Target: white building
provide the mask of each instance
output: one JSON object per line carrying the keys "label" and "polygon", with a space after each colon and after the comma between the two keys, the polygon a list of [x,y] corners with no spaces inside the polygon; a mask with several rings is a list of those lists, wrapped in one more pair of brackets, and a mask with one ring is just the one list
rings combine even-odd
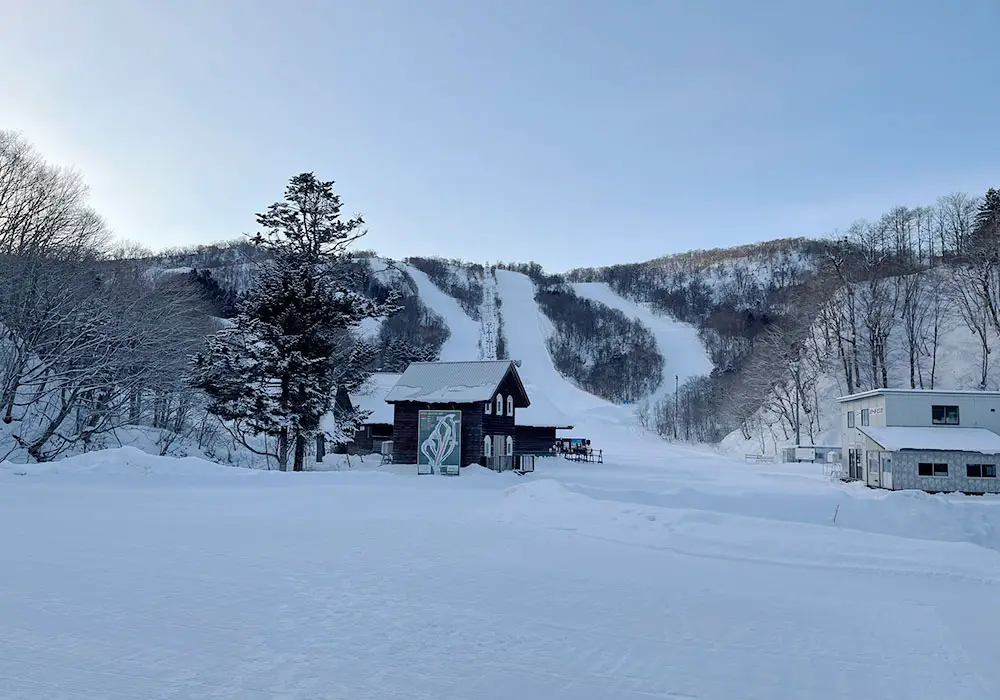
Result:
{"label": "white building", "polygon": [[895,490],[916,489],[927,491],[961,491],[977,493],[1000,493],[1000,481],[997,477],[997,469],[1000,464],[1000,392],[877,389],[840,398],[842,433],[843,479],[864,481],[870,486]]}

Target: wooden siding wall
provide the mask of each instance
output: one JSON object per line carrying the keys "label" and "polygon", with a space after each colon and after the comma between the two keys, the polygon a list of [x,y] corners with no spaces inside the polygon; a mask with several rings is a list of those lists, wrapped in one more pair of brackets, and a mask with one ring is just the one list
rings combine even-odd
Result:
{"label": "wooden siding wall", "polygon": [[394,433],[392,424],[372,424],[364,426],[355,433],[354,440],[352,447],[352,452],[364,454],[369,453],[373,450],[374,442],[393,439]]}
{"label": "wooden siding wall", "polygon": [[515,433],[515,454],[551,455],[551,448],[556,444],[556,429],[552,427],[539,427],[517,426]]}
{"label": "wooden siding wall", "polygon": [[417,438],[419,415],[420,410],[460,410],[462,414],[461,443],[461,466],[481,463],[483,449],[482,430],[483,404],[436,404],[414,403],[395,403],[394,407],[393,442],[393,461],[399,464],[416,464],[418,452]]}

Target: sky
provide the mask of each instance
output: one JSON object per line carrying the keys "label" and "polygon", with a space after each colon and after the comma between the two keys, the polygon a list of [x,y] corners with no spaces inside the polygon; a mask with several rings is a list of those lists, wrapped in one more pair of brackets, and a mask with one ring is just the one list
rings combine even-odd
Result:
{"label": "sky", "polygon": [[348,212],[364,214],[369,232],[362,246],[392,257],[432,255],[483,262],[536,260],[552,271],[641,260],[696,248],[721,247],[787,236],[820,236],[900,204],[922,205],[954,190],[979,194],[1000,183],[999,1],[995,0],[754,0],[289,0],[285,2],[98,0],[0,0],[0,128],[18,130],[52,162],[78,167],[91,187],[93,204],[118,236],[157,249],[232,239],[254,230],[254,214],[280,199],[289,177],[307,170],[334,181]]}

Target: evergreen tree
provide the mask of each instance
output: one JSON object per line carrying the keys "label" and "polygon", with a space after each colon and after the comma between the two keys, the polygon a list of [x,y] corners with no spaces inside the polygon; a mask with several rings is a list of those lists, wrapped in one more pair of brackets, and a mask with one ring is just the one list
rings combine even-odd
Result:
{"label": "evergreen tree", "polygon": [[995,248],[1000,238],[1000,191],[994,188],[990,188],[980,203],[974,222],[974,238],[982,245]]}
{"label": "evergreen tree", "polygon": [[[380,317],[393,311],[393,299],[381,305],[348,288],[351,264],[347,248],[364,234],[362,217],[341,219],[342,200],[333,190],[333,182],[319,181],[311,172],[292,177],[283,199],[256,216],[261,230],[249,240],[260,253],[259,270],[252,287],[240,302],[233,324],[209,338],[207,351],[195,357],[192,383],[209,395],[211,411],[228,422],[247,448],[249,435],[264,435],[274,438],[279,469],[287,469],[290,450],[294,450],[294,470],[303,469],[307,438],[319,432],[322,417],[331,411],[338,389],[354,390],[370,375],[373,351],[368,344],[359,343],[354,331],[362,319]],[[337,442],[348,435],[352,422],[344,416],[332,438]]]}

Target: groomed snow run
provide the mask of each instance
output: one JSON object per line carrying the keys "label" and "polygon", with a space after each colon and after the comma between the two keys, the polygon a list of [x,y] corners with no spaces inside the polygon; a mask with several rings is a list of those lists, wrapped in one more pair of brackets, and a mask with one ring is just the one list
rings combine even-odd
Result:
{"label": "groomed snow run", "polygon": [[657,343],[658,349],[664,360],[663,381],[650,397],[651,404],[672,393],[675,387],[675,374],[681,386],[690,378],[709,374],[713,368],[711,360],[693,325],[684,323],[666,316],[657,315],[644,306],[619,296],[605,283],[601,282],[573,283],[574,289],[578,295],[622,312],[628,317],[638,321],[651,331]]}
{"label": "groomed snow run", "polygon": [[442,347],[439,359],[446,362],[461,361],[473,361],[479,358],[479,350],[480,324],[472,319],[462,308],[457,300],[437,287],[424,272],[410,265],[400,264],[399,267],[405,270],[412,278],[417,287],[420,299],[428,308],[443,317],[450,331],[450,335]]}
{"label": "groomed snow run", "polygon": [[526,700],[757,700],[893,698],[912,700],[994,700],[1000,696],[1000,667],[995,662],[996,620],[1000,619],[1000,499],[878,492],[829,482],[820,474],[783,465],[750,466],[666,447],[643,458],[589,466],[547,458],[527,477],[468,468],[458,477],[414,476],[412,467],[300,474],[243,471],[202,462],[148,456],[132,449],[90,453],[52,465],[0,465],[3,582],[0,588],[0,696],[5,700],[179,699]]}

